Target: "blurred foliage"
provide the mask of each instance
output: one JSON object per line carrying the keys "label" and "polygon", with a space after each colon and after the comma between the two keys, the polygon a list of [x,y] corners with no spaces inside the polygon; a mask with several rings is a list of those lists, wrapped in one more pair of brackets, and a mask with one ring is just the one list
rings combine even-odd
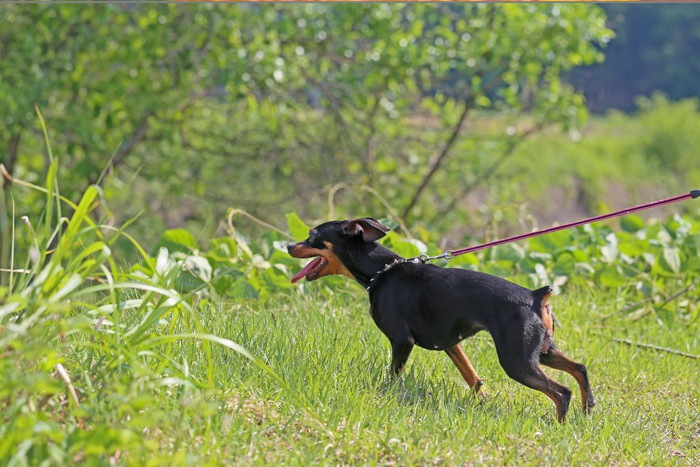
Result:
{"label": "blurred foliage", "polygon": [[[20,179],[39,181],[47,165],[33,110],[36,104],[46,115],[55,151],[63,156],[62,193],[73,200],[89,184],[101,181],[118,223],[146,210],[149,222],[138,226],[148,242],[166,227],[183,227],[210,235],[229,206],[239,206],[268,219],[292,210],[317,218],[333,187],[342,182],[347,188],[330,201],[344,211],[372,211],[385,206],[372,189],[398,210],[407,205],[442,150],[448,157],[428,185],[432,198],[423,196],[410,214],[432,220],[435,200],[460,196],[446,191],[456,185],[482,186],[489,177],[484,174],[528,134],[551,124],[569,130],[579,126],[587,114],[582,96],[560,78],[566,70],[602,60],[599,48],[612,37],[601,9],[595,5],[381,4],[325,5],[90,5],[7,5],[0,20],[1,42],[0,100],[4,122],[0,129],[0,147],[9,148],[4,164]],[[15,197],[20,215],[40,207],[36,195],[23,193]],[[501,116],[480,129],[479,115],[495,111]]]}
{"label": "blurred foliage", "polygon": [[697,163],[697,150],[700,146],[700,123],[698,102],[697,98],[672,103],[663,95],[657,93],[648,98],[642,98],[638,99],[640,123],[646,130],[641,142],[641,149],[645,159],[657,169],[669,171],[687,183],[692,183],[698,180],[700,173],[700,168]]}
{"label": "blurred foliage", "polygon": [[635,111],[637,98],[659,92],[667,95],[673,100],[698,97],[698,77],[700,73],[700,63],[695,52],[700,46],[700,8],[695,4],[636,4],[613,2],[601,5],[608,17],[608,24],[616,33],[616,37],[606,49],[606,62],[568,75],[570,79],[583,90],[592,111],[599,112],[612,108],[628,111]]}
{"label": "blurred foliage", "polygon": [[[557,292],[573,284],[612,292],[612,296],[625,297],[619,308],[640,313],[655,313],[671,319],[670,312],[665,308],[674,294],[695,289],[700,271],[700,222],[697,217],[676,215],[666,220],[646,222],[638,215],[628,215],[621,218],[617,229],[605,224],[588,225],[456,257],[449,261],[438,261],[444,266],[469,268],[508,278],[533,289],[550,283]],[[287,255],[285,237],[273,231],[253,240],[233,229],[227,237],[214,239],[208,249],[191,244],[192,237],[181,230],[164,232],[160,244],[169,244],[181,252],[170,255],[180,266],[181,276],[179,281],[182,293],[198,290],[208,296],[236,299],[266,299],[286,293],[302,292],[309,288],[320,288],[332,293],[342,290],[351,282],[341,277],[328,277],[313,284],[292,285],[289,278],[302,267],[300,261]],[[415,257],[421,254],[436,255],[442,252],[437,245],[408,238],[394,231],[379,242],[405,257]],[[685,298],[672,305],[678,319],[697,320],[699,310],[695,301]],[[288,215],[290,230],[300,229],[299,218],[293,213]],[[304,238],[310,228],[304,227]]]}

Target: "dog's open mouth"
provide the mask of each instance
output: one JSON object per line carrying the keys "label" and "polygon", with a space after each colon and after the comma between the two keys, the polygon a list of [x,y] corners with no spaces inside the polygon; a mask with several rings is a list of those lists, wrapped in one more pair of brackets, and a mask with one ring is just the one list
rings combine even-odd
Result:
{"label": "dog's open mouth", "polygon": [[307,281],[312,281],[318,278],[318,274],[328,263],[326,259],[320,256],[314,259],[310,262],[300,271],[292,278],[291,282],[295,283],[305,276]]}

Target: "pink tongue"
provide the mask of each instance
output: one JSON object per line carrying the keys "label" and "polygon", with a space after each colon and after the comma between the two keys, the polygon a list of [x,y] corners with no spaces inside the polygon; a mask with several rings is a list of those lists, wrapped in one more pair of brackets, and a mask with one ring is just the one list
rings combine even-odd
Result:
{"label": "pink tongue", "polygon": [[292,278],[291,283],[295,283],[308,274],[312,270],[316,267],[323,261],[323,257],[318,257],[305,266],[305,267]]}

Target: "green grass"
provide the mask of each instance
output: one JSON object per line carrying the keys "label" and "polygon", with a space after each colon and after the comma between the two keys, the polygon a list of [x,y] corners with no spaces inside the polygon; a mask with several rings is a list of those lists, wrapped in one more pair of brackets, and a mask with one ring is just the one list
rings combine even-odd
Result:
{"label": "green grass", "polygon": [[[270,300],[226,301],[195,294],[175,295],[164,261],[160,254],[154,269],[160,270],[158,294],[141,293],[134,283],[138,276],[115,274],[115,286],[132,284],[125,294],[138,309],[108,310],[85,304],[98,315],[92,321],[82,308],[58,304],[44,311],[40,319],[18,331],[19,317],[5,320],[0,336],[8,345],[2,349],[0,399],[0,458],[11,465],[55,464],[180,465],[222,464],[287,465],[338,464],[475,464],[696,465],[700,459],[700,409],[697,360],[616,343],[611,336],[667,347],[694,354],[700,353],[698,316],[659,319],[653,312],[635,320],[635,314],[613,315],[628,301],[626,297],[573,285],[552,300],[562,327],[555,330],[556,344],[570,357],[587,365],[598,404],[592,416],[584,416],[573,377],[549,369],[548,373],[575,391],[566,425],[557,424],[553,404],[545,396],[511,381],[500,368],[490,337],[484,332],[465,342],[465,351],[485,382],[486,399],[476,400],[444,353],[415,349],[403,377],[394,383],[388,378],[389,344],[368,315],[367,294],[358,286],[338,282],[328,291],[324,281],[306,285],[304,295],[294,289],[274,295]],[[146,325],[145,335],[135,341],[128,336]],[[58,363],[70,374],[70,384],[57,373]],[[37,305],[54,302],[51,295],[36,300]],[[241,344],[253,358],[236,348],[230,341]],[[103,300],[121,303],[119,298],[108,294]],[[168,307],[166,297],[179,299]],[[68,388],[74,387],[78,403]]]}
{"label": "green grass", "polygon": [[[235,340],[266,361],[309,407],[318,419],[300,410],[280,386],[252,364],[219,348],[212,351],[217,379],[216,398],[223,402],[204,427],[187,422],[193,440],[206,429],[217,449],[192,451],[203,458],[258,464],[283,461],[290,464],[384,463],[421,464],[607,464],[623,465],[696,464],[700,459],[700,402],[698,394],[698,361],[616,343],[608,335],[699,353],[698,323],[684,329],[666,329],[652,320],[607,319],[602,326],[599,319],[613,310],[610,297],[579,291],[555,298],[555,311],[564,325],[555,332],[558,345],[568,356],[587,363],[598,405],[591,416],[582,415],[578,390],[572,377],[550,369],[546,372],[575,391],[566,425],[557,424],[553,403],[543,395],[511,381],[500,368],[490,337],[484,332],[465,343],[465,350],[485,382],[486,399],[478,401],[473,397],[445,353],[415,349],[401,382],[391,383],[386,370],[389,358],[388,343],[367,314],[367,304],[359,287],[356,292],[337,296],[283,297],[269,304],[223,305],[208,321],[208,332]],[[196,362],[196,353],[188,357]]]}
{"label": "green grass", "polygon": [[[575,392],[566,425],[556,423],[554,404],[546,397],[509,379],[500,367],[490,337],[484,332],[463,343],[468,356],[485,382],[486,399],[475,399],[445,353],[415,349],[400,381],[390,381],[388,373],[389,344],[368,315],[368,301],[362,288],[338,278],[304,285],[304,294],[289,285],[290,269],[299,263],[272,246],[280,238],[270,233],[248,244],[238,235],[212,240],[208,253],[198,247],[193,235],[169,230],[170,254],[162,249],[154,256],[146,252],[123,228],[107,227],[95,220],[95,208],[107,201],[101,190],[90,187],[79,202],[61,201],[58,193],[58,161],[52,160],[43,188],[15,179],[16,195],[26,195],[28,189],[43,200],[42,214],[23,223],[13,195],[2,200],[8,207],[0,211],[4,252],[12,270],[0,286],[0,465],[466,464],[700,465],[700,361],[620,343],[612,337],[700,354],[700,315],[697,300],[697,221],[670,219],[665,224],[619,233],[620,253],[613,261],[603,257],[615,248],[608,240],[609,226],[592,233],[544,238],[537,248],[530,242],[530,250],[524,258],[514,248],[479,258],[477,268],[504,276],[518,273],[522,284],[541,285],[534,258],[551,278],[572,277],[552,302],[562,326],[554,332],[558,347],[571,358],[587,364],[598,405],[591,416],[581,414],[579,392],[572,377],[554,370],[545,370]],[[605,150],[595,159],[578,156],[581,174],[604,174],[595,167],[605,163]],[[119,257],[120,241],[139,253],[136,264],[124,265]],[[560,260],[577,244],[588,267]],[[631,173],[635,179],[645,179],[644,173],[611,163],[610,173]],[[567,164],[552,157],[546,175],[567,169]],[[618,313],[631,303],[646,299],[648,306],[638,311]],[[696,288],[665,304],[666,298],[694,283]],[[261,300],[241,300],[251,289],[259,288]],[[33,245],[39,260],[30,260],[26,246]],[[183,245],[175,234],[193,237]],[[555,142],[546,147],[555,152],[562,148]]]}

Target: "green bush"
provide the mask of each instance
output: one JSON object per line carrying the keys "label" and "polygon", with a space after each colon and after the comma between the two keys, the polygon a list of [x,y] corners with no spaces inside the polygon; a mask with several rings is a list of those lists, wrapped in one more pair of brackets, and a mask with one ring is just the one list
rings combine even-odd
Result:
{"label": "green bush", "polygon": [[654,94],[651,98],[638,98],[638,106],[640,110],[638,117],[643,135],[639,144],[642,152],[646,160],[652,163],[654,167],[660,170],[670,171],[686,182],[697,180],[698,169],[697,156],[700,145],[700,115],[697,99],[688,99],[676,102],[671,102],[661,94]]}

